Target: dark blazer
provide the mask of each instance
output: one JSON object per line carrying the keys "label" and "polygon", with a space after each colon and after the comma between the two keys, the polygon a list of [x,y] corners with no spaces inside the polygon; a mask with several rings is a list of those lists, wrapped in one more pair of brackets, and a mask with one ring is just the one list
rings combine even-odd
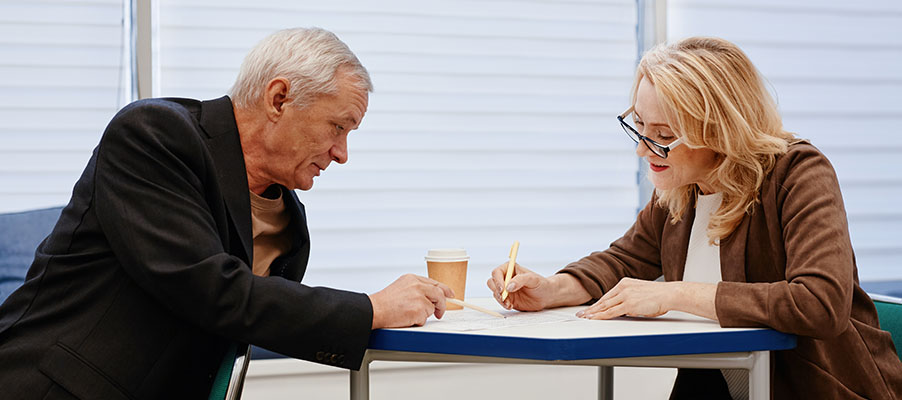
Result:
{"label": "dark blazer", "polygon": [[[797,335],[797,348],[772,353],[772,398],[777,399],[902,399],[902,368],[890,334],[880,329],[874,304],[858,284],[858,275],[839,184],[831,164],[821,152],[805,141],[790,146],[787,153],[779,157],[760,189],[760,199],[732,233],[720,242],[720,266],[723,280],[716,285],[715,310],[722,327],[766,327]],[[639,215],[635,224],[607,250],[594,253],[565,267],[562,272],[574,275],[595,299],[599,298],[626,276],[653,279],[663,274],[667,281],[682,281],[695,209],[692,203],[678,223],[671,223],[668,210],[656,204],[654,197]],[[694,374],[695,380],[691,385],[682,383],[682,370],[675,386],[675,398],[715,398],[684,390],[688,385],[700,388],[719,386],[726,388],[721,374]],[[721,382],[713,382],[707,378],[718,378]]]}
{"label": "dark blazer", "polygon": [[292,191],[282,188],[292,218],[293,249],[273,262],[270,277],[254,276],[249,265],[253,257],[248,182],[231,100],[225,97],[205,102],[183,99],[155,99],[136,102],[122,109],[110,123],[50,236],[41,243],[23,286],[0,305],[0,397],[13,399],[70,398],[93,399],[205,398],[229,340],[249,343],[289,356],[347,368],[359,368],[368,341],[373,312],[367,295],[324,288],[311,288],[298,283],[305,272],[310,247],[304,208]]}

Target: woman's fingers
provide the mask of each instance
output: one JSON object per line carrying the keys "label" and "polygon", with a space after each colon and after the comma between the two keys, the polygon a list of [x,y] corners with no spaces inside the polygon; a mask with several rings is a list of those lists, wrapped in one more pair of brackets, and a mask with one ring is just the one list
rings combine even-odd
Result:
{"label": "woman's fingers", "polygon": [[609,309],[623,303],[623,296],[620,296],[619,291],[615,293],[616,286],[595,303],[583,310],[579,311],[576,315],[579,317],[586,317],[586,315],[595,314],[605,312]]}

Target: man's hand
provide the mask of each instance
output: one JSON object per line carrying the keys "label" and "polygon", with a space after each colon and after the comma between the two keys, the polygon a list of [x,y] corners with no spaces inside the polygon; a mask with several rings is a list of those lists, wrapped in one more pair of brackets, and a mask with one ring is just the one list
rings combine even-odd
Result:
{"label": "man's hand", "polygon": [[454,293],[447,285],[428,278],[407,273],[385,288],[369,296],[373,307],[373,329],[407,327],[415,325],[419,326],[424,324],[428,317],[433,314],[438,318],[442,317],[446,309],[445,298],[454,297]]}

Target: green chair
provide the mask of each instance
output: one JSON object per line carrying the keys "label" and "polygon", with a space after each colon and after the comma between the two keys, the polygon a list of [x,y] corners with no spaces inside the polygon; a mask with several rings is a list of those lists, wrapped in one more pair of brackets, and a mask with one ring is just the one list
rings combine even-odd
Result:
{"label": "green chair", "polygon": [[240,344],[232,343],[224,356],[217,373],[208,399],[211,400],[236,400],[240,399],[243,387],[243,384],[250,359],[250,352],[251,346],[244,344]]}
{"label": "green chair", "polygon": [[879,321],[881,329],[890,332],[899,357],[902,359],[902,299],[893,297],[875,294],[869,294],[876,307]]}

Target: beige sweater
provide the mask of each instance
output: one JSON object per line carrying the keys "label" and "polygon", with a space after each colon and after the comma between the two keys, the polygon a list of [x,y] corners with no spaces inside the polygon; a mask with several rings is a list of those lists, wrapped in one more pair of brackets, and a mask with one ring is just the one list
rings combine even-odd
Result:
{"label": "beige sweater", "polygon": [[[761,188],[761,201],[730,236],[720,241],[720,251],[722,282],[718,283],[714,306],[722,327],[768,327],[798,336],[796,349],[775,352],[772,361],[772,394],[775,399],[821,399],[844,398],[902,399],[902,367],[888,332],[880,330],[874,305],[858,284],[858,276],[839,184],[830,162],[812,145],[803,142],[791,145],[787,154],[781,156]],[[662,274],[669,281],[682,280],[694,211],[692,204],[678,224],[670,224],[667,209],[654,205],[655,198],[640,212],[634,225],[607,250],[594,253],[565,267],[561,272],[574,275],[595,299],[624,277],[654,279]]]}

